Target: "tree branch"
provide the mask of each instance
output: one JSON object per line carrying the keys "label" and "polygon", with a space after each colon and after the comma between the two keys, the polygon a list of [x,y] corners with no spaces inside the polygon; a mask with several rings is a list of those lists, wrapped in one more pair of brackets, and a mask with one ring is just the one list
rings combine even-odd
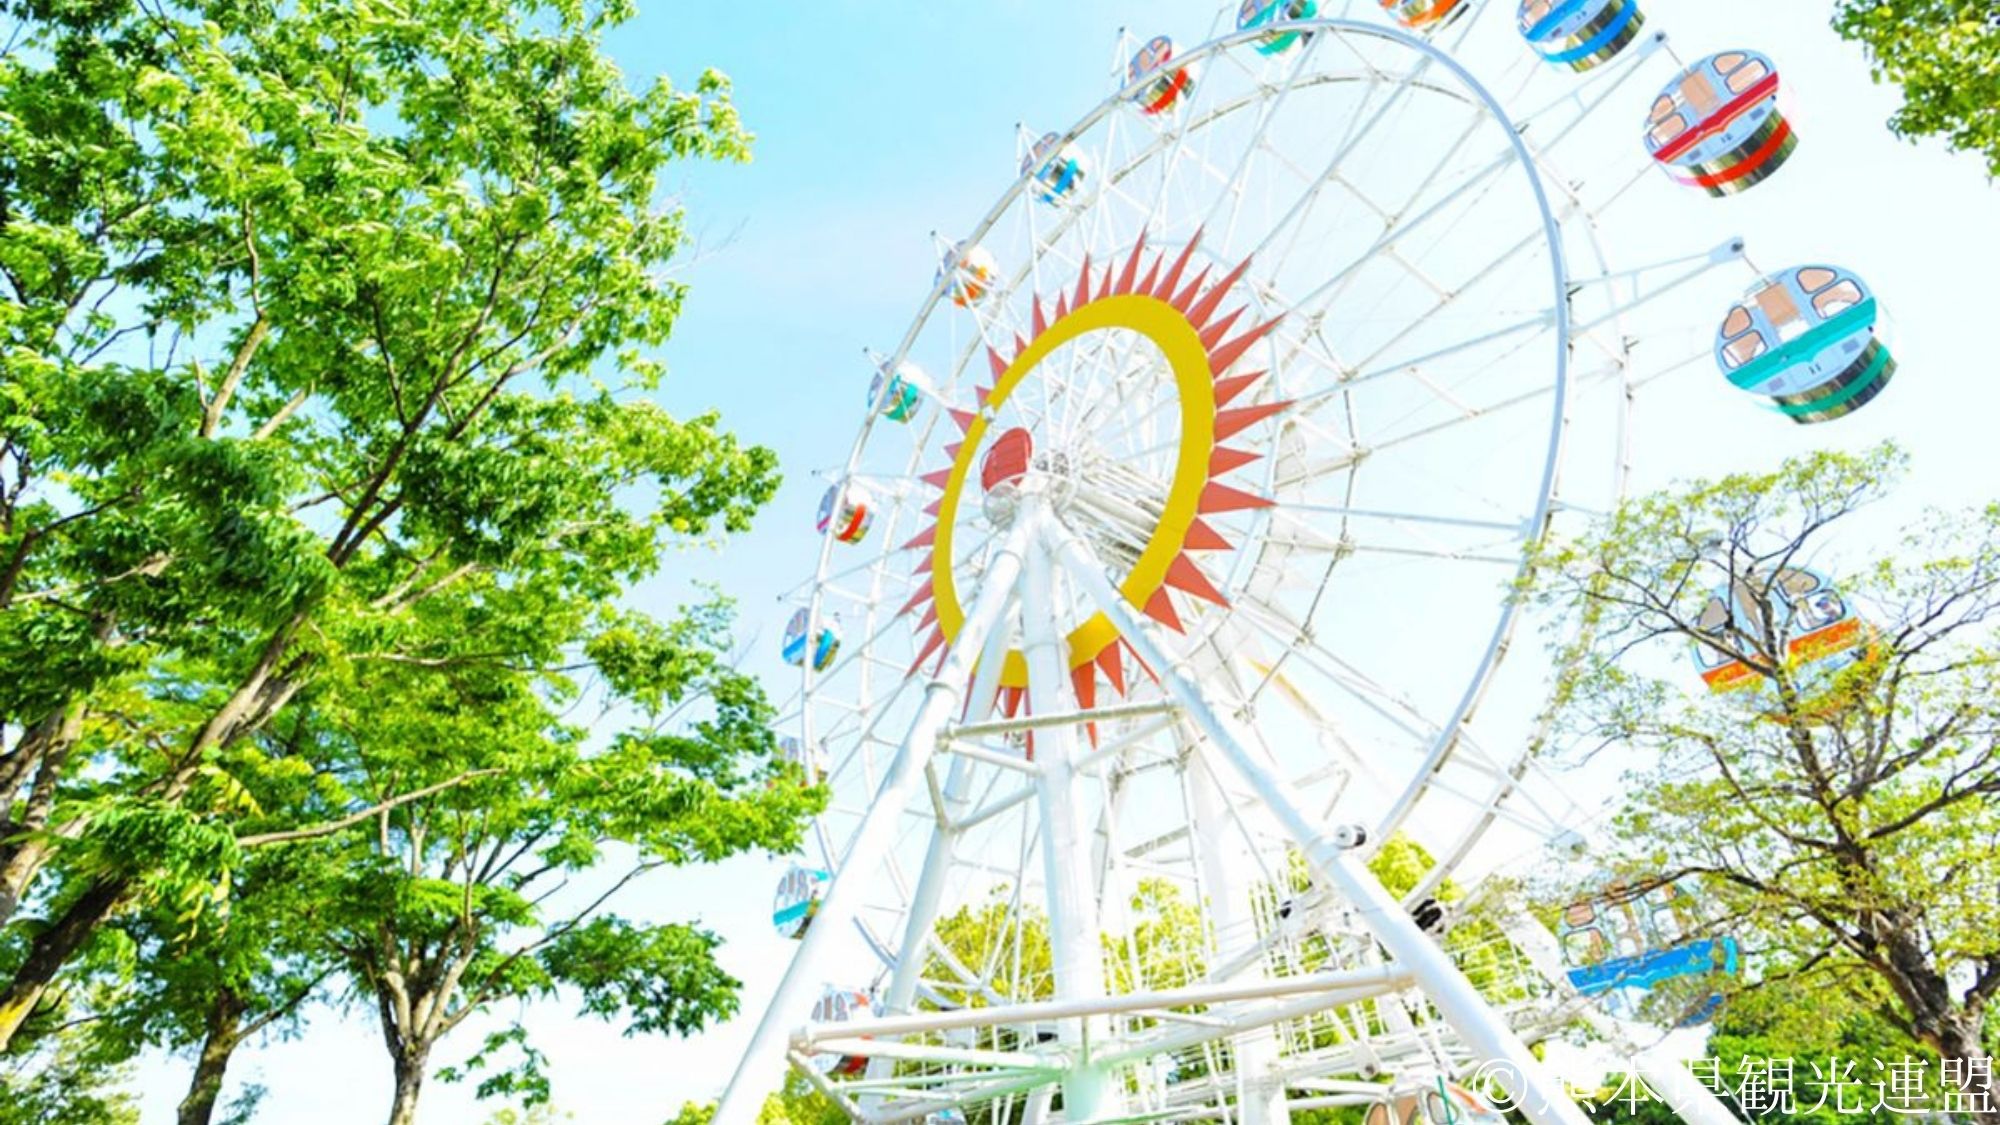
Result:
{"label": "tree branch", "polygon": [[502,773],[497,768],[467,771],[442,782],[402,795],[329,823],[303,829],[261,834],[238,838],[238,845],[247,848],[322,837],[337,833],[364,821],[380,816],[395,808],[427,797],[477,778]]}

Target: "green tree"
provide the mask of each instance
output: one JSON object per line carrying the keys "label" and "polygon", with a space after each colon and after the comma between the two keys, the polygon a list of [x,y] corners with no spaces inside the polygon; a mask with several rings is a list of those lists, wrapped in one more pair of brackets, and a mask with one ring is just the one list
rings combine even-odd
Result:
{"label": "green tree", "polygon": [[[1719,1012],[1703,1054],[1701,1078],[1750,1120],[1803,1125],[1837,1125],[1868,1114],[1877,1099],[1876,1083],[1885,1079],[1885,1067],[1911,1059],[1926,1067],[1931,1079],[1925,1087],[1937,1106],[1941,1067],[1935,1053],[1912,1040],[1878,1012],[1848,1003],[1828,1003],[1821,993],[1784,984],[1745,994]],[[1585,1096],[1592,1121],[1673,1125],[1681,1119],[1628,1074],[1608,1074],[1599,1089]],[[1773,1090],[1774,1062],[1780,1076],[1789,1068],[1789,1084],[1779,1077],[1776,1085],[1789,1087],[1791,1109],[1782,1108]],[[1856,1084],[1842,1087],[1845,1078]]]}
{"label": "green tree", "polygon": [[1990,175],[2000,177],[2000,10],[1988,0],[1840,0],[1834,23],[1842,37],[1861,43],[1869,54],[1875,79],[1892,81],[1903,90],[1905,102],[1891,120],[1891,128],[1904,137],[1943,137],[1953,149],[1983,155]]}
{"label": "green tree", "polygon": [[[715,963],[716,936],[692,924],[647,924],[610,913],[619,895],[651,872],[755,849],[792,851],[821,794],[771,752],[770,709],[756,683],[725,659],[727,607],[696,608],[668,627],[631,614],[593,635],[578,656],[595,669],[600,708],[635,717],[608,736],[605,714],[585,723],[564,722],[568,690],[539,671],[492,663],[481,656],[484,630],[467,626],[460,614],[486,613],[509,593],[474,582],[422,610],[441,618],[423,658],[437,670],[416,678],[394,663],[352,665],[352,708],[321,711],[322,738],[351,744],[343,756],[360,763],[356,785],[373,794],[419,785],[436,792],[379,814],[368,834],[352,836],[330,899],[329,938],[355,993],[377,1016],[395,1079],[393,1125],[411,1122],[436,1044],[470,1018],[501,1005],[575,995],[585,1016],[622,1020],[628,1033],[688,1033],[735,1011],[737,983]],[[551,1094],[540,1054],[518,1023],[493,1034],[454,1078],[480,1074],[479,1093],[540,1104]],[[447,789],[435,783],[471,767],[479,776]]]}
{"label": "green tree", "polygon": [[[27,1022],[53,982],[122,910],[163,906],[188,919],[221,907],[246,852],[345,830],[427,792],[474,779],[439,754],[422,783],[369,774],[351,744],[285,718],[296,710],[350,711],[357,663],[448,677],[472,659],[558,679],[591,638],[630,624],[602,607],[657,568],[670,547],[740,530],[777,484],[770,452],[741,446],[710,415],[676,420],[644,397],[662,371],[641,353],[667,337],[684,295],[663,270],[683,241],[681,212],[660,202],[660,175],[677,158],[743,158],[746,140],[719,75],[679,92],[662,80],[636,93],[600,49],[606,30],[632,14],[627,0],[303,0],[4,0],[16,34],[0,65],[0,388],[0,720],[0,920],[26,928],[0,972],[0,1047]],[[445,622],[468,632],[445,658],[429,654]]]}
{"label": "green tree", "polygon": [[[1634,875],[1666,880],[1692,876],[1714,907],[1716,931],[1738,935],[1751,955],[1752,987],[1783,986],[1880,1013],[1909,1038],[1950,1059],[1984,1056],[1987,1005],[2000,985],[2000,849],[2000,710],[1993,616],[2000,603],[2000,507],[1931,517],[1896,540],[1874,542],[1867,562],[1842,572],[1838,586],[1866,624],[1867,657],[1836,675],[1793,652],[1809,623],[1794,619],[1778,594],[1809,561],[1830,565],[1830,540],[1890,489],[1904,462],[1901,455],[1886,447],[1863,456],[1823,453],[1787,462],[1772,473],[1729,476],[1631,502],[1592,534],[1551,552],[1540,597],[1596,624],[1575,659],[1567,727],[1593,745],[1630,747],[1639,762],[1630,803],[1616,824]],[[1748,669],[1749,685],[1726,694],[1705,693],[1684,655],[1691,645]],[[1715,590],[1729,591],[1740,612],[1704,615]]]}
{"label": "green tree", "polygon": [[9,1052],[0,1052],[0,1125],[138,1125],[139,1117],[134,1099],[121,1088],[130,1076],[122,1054],[106,1051],[76,1007],[63,997],[37,1014],[38,1034]]}
{"label": "green tree", "polygon": [[178,1125],[208,1125],[216,1113],[231,1058],[238,1047],[263,1032],[294,1030],[307,1003],[320,995],[334,965],[324,925],[328,870],[325,848],[263,848],[247,857],[233,882],[227,909],[191,924],[166,905],[137,910],[114,923],[116,936],[129,954],[116,958],[111,974],[92,964],[106,991],[89,1032],[109,1056],[127,1060],[148,1046],[193,1054],[195,1065],[177,1115]]}
{"label": "green tree", "polygon": [[[797,1074],[789,1074],[782,1088],[768,1096],[759,1113],[757,1125],[845,1125],[850,1120],[841,1108]],[[716,1110],[716,1103],[684,1103],[678,1113],[664,1125],[710,1125]]]}

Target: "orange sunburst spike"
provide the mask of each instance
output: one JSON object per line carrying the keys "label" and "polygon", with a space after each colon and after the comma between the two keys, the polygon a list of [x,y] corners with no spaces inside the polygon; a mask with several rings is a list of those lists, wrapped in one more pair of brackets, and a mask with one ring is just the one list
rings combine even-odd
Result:
{"label": "orange sunburst spike", "polygon": [[1059,294],[1055,314],[1057,319],[1059,320],[1068,315],[1069,310],[1068,303],[1068,295],[1066,291]]}
{"label": "orange sunburst spike", "polygon": [[1026,351],[1028,346],[1028,340],[1021,335],[1020,333],[1016,332],[1014,338],[1014,358],[1018,359],[1020,355]]}
{"label": "orange sunburst spike", "polygon": [[1075,295],[1075,306],[1079,308],[1090,301],[1091,260],[1087,252],[1080,273]]}
{"label": "orange sunburst spike", "polygon": [[992,392],[989,388],[982,386],[975,385],[974,390],[975,398],[978,405],[982,410],[987,406]]}
{"label": "orange sunburst spike", "polygon": [[1292,404],[1288,401],[1281,401],[1219,411],[1216,416],[1214,438],[1219,441],[1227,438],[1266,418],[1285,410]]}
{"label": "orange sunburst spike", "polygon": [[956,408],[950,408],[947,412],[963,433],[968,432],[971,425],[978,415]]}
{"label": "orange sunburst spike", "polygon": [[934,599],[935,592],[933,584],[926,583],[909,599],[897,613],[897,617],[905,616],[914,610],[917,606]]}
{"label": "orange sunburst spike", "polygon": [[1096,660],[1096,665],[1104,671],[1113,689],[1122,697],[1127,693],[1121,654],[1121,647],[1124,642],[1121,638],[1106,647]]}
{"label": "orange sunburst spike", "polygon": [[934,600],[929,606],[925,614],[916,627],[918,631],[923,631],[936,623],[938,616],[938,608]]}
{"label": "orange sunburst spike", "polygon": [[1199,292],[1207,278],[1210,271],[1209,267],[1204,266],[1200,273],[1179,293],[1170,302],[1176,309],[1185,315],[1197,292]]}
{"label": "orange sunburst spike", "polygon": [[952,470],[951,465],[925,474],[919,478],[925,483],[939,489],[943,489],[947,486]]}
{"label": "orange sunburst spike", "polygon": [[1240,307],[1226,316],[1215,321],[1201,330],[1199,336],[1204,351],[1212,351],[1247,309]]}
{"label": "orange sunburst spike", "polygon": [[906,676],[915,674],[929,657],[943,646],[945,638],[941,630],[933,628],[930,634],[907,672]]}
{"label": "orange sunburst spike", "polygon": [[1221,512],[1261,508],[1273,506],[1273,500],[1235,489],[1212,480],[1204,486],[1197,507],[1198,514],[1213,514]]}
{"label": "orange sunburst spike", "polygon": [[940,514],[944,497],[940,496],[923,509],[923,514],[932,516],[936,516]]}
{"label": "orange sunburst spike", "polygon": [[1047,322],[1040,297],[1037,293],[1032,298],[1032,306],[1031,321],[1033,335],[1039,336],[1046,331]]}
{"label": "orange sunburst spike", "polygon": [[1071,673],[1073,690],[1079,709],[1088,710],[1095,706],[1097,671],[1095,663],[1088,662],[1072,668]]}
{"label": "orange sunburst spike", "polygon": [[1113,288],[1113,292],[1120,295],[1132,293],[1140,260],[1146,244],[1146,233],[1142,229],[1133,250]]}
{"label": "orange sunburst spike", "polygon": [[1110,263],[1105,266],[1100,284],[1097,290],[1096,299],[1102,300],[1112,294],[1116,263]]}
{"label": "orange sunburst spike", "polygon": [[1213,449],[1209,465],[1209,476],[1213,478],[1260,459],[1262,455],[1257,453],[1218,446]]}
{"label": "orange sunburst spike", "polygon": [[1227,343],[1211,350],[1209,354],[1212,372],[1219,374],[1227,369],[1248,350],[1277,327],[1283,318],[1281,316],[1260,324]]}
{"label": "orange sunburst spike", "polygon": [[1225,406],[1256,382],[1264,377],[1268,372],[1260,370],[1248,374],[1217,380],[1214,387],[1215,400],[1218,407]]}
{"label": "orange sunburst spike", "polygon": [[1212,287],[1192,306],[1186,310],[1188,320],[1198,328],[1202,327],[1250,266],[1252,260],[1247,257]]}
{"label": "orange sunburst spike", "polygon": [[908,550],[935,545],[938,528],[934,522],[902,546],[899,550]]}
{"label": "orange sunburst spike", "polygon": [[1163,259],[1163,255],[1156,254],[1153,262],[1144,279],[1137,283],[1134,292],[1147,295],[1154,293]]}
{"label": "orange sunburst spike", "polygon": [[1192,521],[1183,544],[1183,550],[1227,550],[1234,547],[1227,539],[1202,520],[1197,519]]}
{"label": "orange sunburst spike", "polygon": [[1177,633],[1184,633],[1185,629],[1173,605],[1167,588],[1163,586],[1153,593],[1143,610],[1145,614]]}
{"label": "orange sunburst spike", "polygon": [[[1094,663],[1087,662],[1071,670],[1073,692],[1080,710],[1089,710],[1095,707],[1097,669]],[[1096,722],[1085,723],[1087,736],[1093,749],[1098,746],[1098,734]]]}
{"label": "orange sunburst spike", "polygon": [[1166,584],[1227,609],[1229,604],[1226,598],[1212,583],[1187,554],[1183,553],[1176,556],[1170,565],[1165,577]]}
{"label": "orange sunburst spike", "polygon": [[1133,648],[1126,641],[1127,647],[1131,653],[1134,663],[1156,684],[1160,682],[1157,674],[1143,658],[1138,654],[1137,650]]}
{"label": "orange sunburst spike", "polygon": [[996,383],[1008,368],[1008,360],[1001,355],[998,351],[989,345],[986,350],[989,358],[989,366]]}
{"label": "orange sunburst spike", "polygon": [[1202,236],[1202,231],[1198,229],[1175,260],[1157,289],[1153,290],[1154,295],[1163,300],[1171,301],[1184,270],[1196,249]]}
{"label": "orange sunburst spike", "polygon": [[955,462],[965,442],[961,441],[957,442],[947,443],[943,448],[946,456]]}

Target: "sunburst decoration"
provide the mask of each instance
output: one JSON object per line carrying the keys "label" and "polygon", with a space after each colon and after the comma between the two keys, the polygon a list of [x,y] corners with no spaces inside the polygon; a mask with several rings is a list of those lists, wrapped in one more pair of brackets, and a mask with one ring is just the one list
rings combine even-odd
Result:
{"label": "sunburst decoration", "polygon": [[[1180,449],[1161,515],[1120,589],[1129,601],[1170,630],[1186,631],[1174,594],[1227,608],[1228,600],[1197,562],[1194,553],[1232,550],[1233,544],[1204,517],[1271,506],[1273,500],[1223,483],[1219,477],[1259,459],[1261,454],[1219,444],[1286,410],[1289,400],[1232,406],[1268,374],[1265,370],[1235,371],[1239,361],[1276,328],[1279,318],[1257,322],[1232,335],[1248,306],[1221,313],[1222,305],[1249,268],[1249,258],[1211,283],[1209,266],[1185,278],[1201,237],[1200,231],[1170,261],[1163,250],[1148,256],[1144,232],[1128,255],[1095,271],[1087,255],[1073,290],[1060,291],[1051,310],[1039,294],[1033,299],[1030,338],[1015,337],[1012,357],[988,347],[992,384],[975,387],[976,410],[947,407],[963,438],[945,447],[951,463],[920,478],[941,494],[924,510],[935,519],[900,549],[924,552],[917,574],[929,576],[899,614],[923,612],[916,631],[924,637],[910,675],[944,652],[963,624],[963,612],[952,569],[951,543],[957,508],[998,410],[1043,360],[1062,346],[1092,332],[1121,328],[1142,335],[1160,349],[1176,382],[1180,409]],[[1073,690],[1081,707],[1094,706],[1100,676],[1122,697],[1128,685],[1125,656],[1134,654],[1108,617],[1099,612],[1067,635]],[[1028,670],[1022,653],[1008,652],[998,686],[1002,712],[1012,717],[1023,705]]]}

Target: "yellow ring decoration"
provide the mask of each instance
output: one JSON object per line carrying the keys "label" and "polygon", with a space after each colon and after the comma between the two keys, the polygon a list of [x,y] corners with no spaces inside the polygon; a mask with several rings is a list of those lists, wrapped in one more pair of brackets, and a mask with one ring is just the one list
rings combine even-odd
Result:
{"label": "yellow ring decoration", "polygon": [[[1033,340],[1000,375],[983,410],[972,420],[946,483],[939,513],[931,567],[938,625],[947,642],[955,641],[964,621],[951,570],[952,544],[957,508],[993,413],[1043,359],[1057,348],[1093,331],[1122,328],[1144,336],[1160,349],[1174,374],[1179,394],[1182,437],[1175,474],[1160,519],[1134,567],[1121,586],[1121,593],[1134,606],[1143,607],[1163,585],[1168,569],[1182,549],[1197,514],[1213,451],[1216,408],[1213,377],[1207,352],[1195,327],[1171,303],[1149,294],[1125,294],[1095,299],[1061,318]],[[1101,611],[1068,634],[1069,662],[1072,669],[1093,660],[1118,639],[1118,629]],[[1001,674],[1001,685],[1019,688],[1027,685],[1027,665],[1021,651],[1008,651]]]}

